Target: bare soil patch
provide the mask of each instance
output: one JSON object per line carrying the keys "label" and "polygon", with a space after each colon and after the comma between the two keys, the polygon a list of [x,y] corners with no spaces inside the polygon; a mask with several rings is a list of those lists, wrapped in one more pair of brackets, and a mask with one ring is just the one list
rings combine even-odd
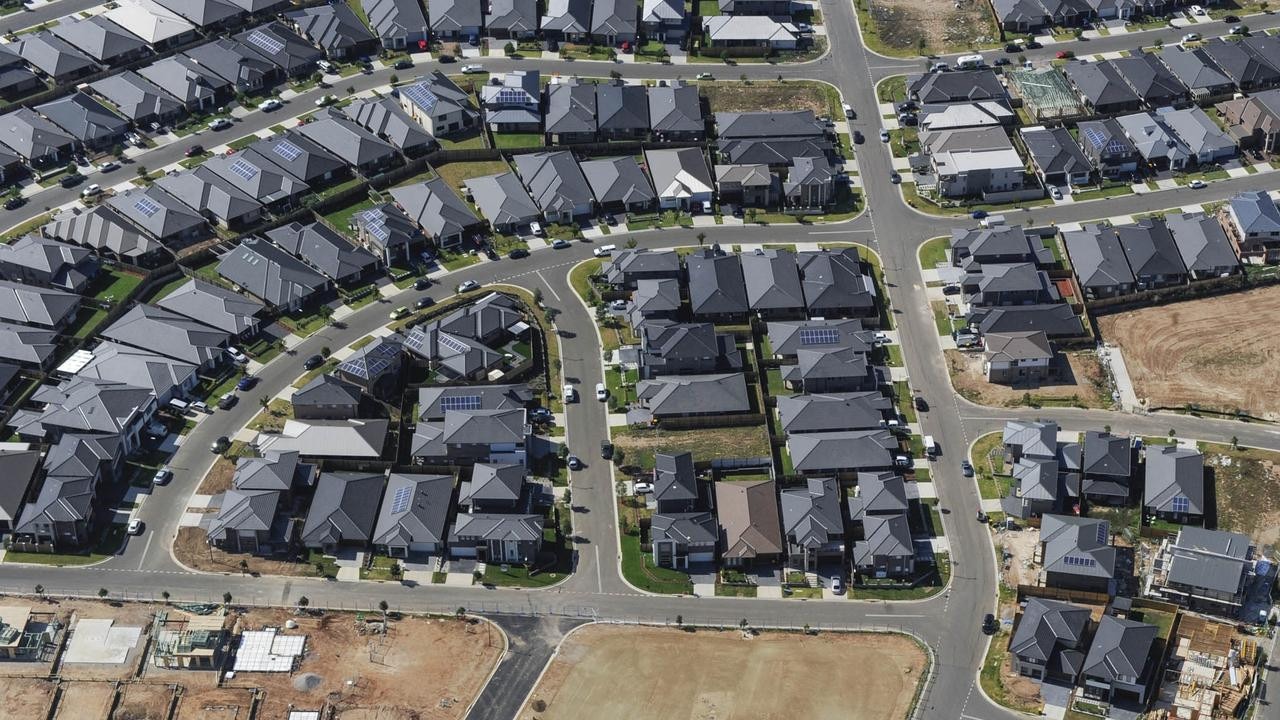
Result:
{"label": "bare soil patch", "polygon": [[216,495],[231,489],[235,470],[235,461],[220,456],[203,479],[197,491],[198,494],[211,495]]}
{"label": "bare soil patch", "polygon": [[224,552],[207,544],[205,530],[195,527],[184,527],[179,529],[173,545],[174,553],[180,563],[194,569],[209,572],[241,573],[240,562],[246,560],[249,573],[303,577],[312,577],[316,575],[314,566],[306,562],[292,562],[261,557],[248,554],[233,554]]}
{"label": "bare soil patch", "polygon": [[688,451],[693,453],[695,460],[708,460],[725,457],[756,457],[769,456],[771,449],[765,425],[735,427],[703,428],[679,430],[615,428],[613,432],[613,443],[626,452],[626,464],[647,470],[654,468],[654,453]]}
{"label": "bare soil patch", "polygon": [[253,698],[253,691],[244,689],[216,688],[211,681],[208,687],[195,689],[187,688],[179,701],[174,720],[247,720],[250,716],[250,711]]}
{"label": "bare soil patch", "polygon": [[[727,720],[738,718],[791,718],[865,720],[905,717],[926,662],[925,654],[907,637],[887,635],[823,633],[816,636],[770,632],[748,638],[737,632],[684,632],[672,629],[589,626],[567,638],[520,718],[550,720],[627,717],[689,718]],[[822,692],[813,692],[812,677],[825,676]]]}
{"label": "bare soil patch", "polygon": [[1259,546],[1280,543],[1280,453],[1248,448],[1233,449],[1228,445],[1204,443],[1202,447],[1207,467],[1213,470],[1216,496],[1217,526],[1221,529],[1239,532],[1249,535]]}
{"label": "bare soil patch", "polygon": [[354,614],[329,614],[319,617],[296,617],[288,610],[255,610],[240,616],[241,628],[281,627],[288,618],[298,620],[299,628],[286,633],[307,635],[307,652],[295,673],[243,673],[225,685],[261,689],[264,694],[257,717],[284,718],[291,704],[297,708],[319,708],[326,700],[334,705],[341,720],[403,720],[461,718],[484,685],[502,650],[500,637],[483,626],[450,619],[406,618],[392,621],[387,636],[358,634]]}
{"label": "bare soil patch", "polygon": [[992,43],[998,39],[989,5],[981,0],[959,0],[958,4],[949,0],[867,0],[879,40],[890,49],[904,51],[913,50],[923,54],[929,52],[954,52]]}
{"label": "bare soil patch", "polygon": [[93,718],[107,718],[115,692],[115,683],[103,682],[78,682],[64,683],[59,701],[55,720],[77,720]]}
{"label": "bare soil patch", "polygon": [[753,81],[749,84],[740,83],[703,83],[699,91],[708,99],[708,106],[712,112],[742,112],[772,109],[781,110],[811,110],[816,116],[829,115],[831,111],[827,97],[819,86],[797,82]]}
{"label": "bare soil patch", "polygon": [[46,718],[52,706],[55,684],[47,680],[28,678],[2,678],[0,682],[0,705],[12,718]]}
{"label": "bare soil patch", "polygon": [[1280,394],[1274,390],[1280,383],[1280,323],[1268,322],[1264,319],[1280,315],[1280,286],[1136,310],[1097,318],[1102,336],[1107,342],[1120,346],[1137,396],[1151,407],[1180,407],[1191,403],[1204,408],[1232,412],[1238,409],[1252,415],[1273,420],[1280,419]]}
{"label": "bare soil patch", "polygon": [[1001,581],[1007,588],[1016,589],[1018,585],[1036,585],[1040,567],[1033,563],[1038,544],[1039,533],[1037,529],[1028,527],[1017,530],[1001,530],[996,532],[994,541],[997,546],[1001,546],[1008,557],[1001,557]]}
{"label": "bare soil patch", "polygon": [[1050,384],[1043,384],[1011,386],[988,382],[984,373],[982,353],[967,353],[957,350],[945,350],[953,385],[959,394],[973,402],[987,406],[1006,407],[1026,406],[1029,394],[1032,403],[1047,405],[1068,405],[1093,408],[1110,408],[1111,402],[1106,375],[1094,352],[1070,352],[1062,354],[1066,363],[1063,374]]}
{"label": "bare soil patch", "polygon": [[168,712],[175,690],[174,686],[154,683],[131,683],[123,687],[120,701],[112,720],[165,720],[168,716]]}

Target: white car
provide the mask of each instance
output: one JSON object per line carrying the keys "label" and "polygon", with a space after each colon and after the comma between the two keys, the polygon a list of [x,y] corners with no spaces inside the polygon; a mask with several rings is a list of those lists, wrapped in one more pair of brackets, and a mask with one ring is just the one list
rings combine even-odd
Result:
{"label": "white car", "polygon": [[173,477],[173,472],[166,467],[161,467],[155,474],[153,478],[153,484],[157,486],[167,485]]}
{"label": "white car", "polygon": [[847,103],[842,103],[842,109],[846,118],[848,119],[852,119],[856,116],[851,106]]}
{"label": "white car", "polygon": [[276,98],[271,98],[264,101],[258,105],[258,109],[266,112],[276,110],[282,107],[282,103]]}
{"label": "white car", "polygon": [[477,74],[486,72],[482,65],[474,64],[462,65],[461,72],[465,74]]}
{"label": "white car", "polygon": [[715,79],[712,73],[708,72],[697,73],[696,80],[711,81]]}
{"label": "white car", "polygon": [[137,536],[142,534],[144,527],[144,525],[142,521],[138,519],[133,519],[128,522],[127,529],[128,534]]}
{"label": "white car", "polygon": [[1051,197],[1055,200],[1061,200],[1063,196],[1061,190],[1054,186],[1051,190]]}
{"label": "white car", "polygon": [[473,280],[468,280],[458,285],[456,290],[460,293],[466,292],[477,289],[480,287],[479,283]]}
{"label": "white car", "polygon": [[99,172],[106,173],[120,168],[119,162],[113,161],[108,161],[99,165],[98,168]]}
{"label": "white car", "polygon": [[220,117],[213,120],[208,123],[209,130],[218,131],[231,127],[232,123],[229,119]]}
{"label": "white car", "polygon": [[247,364],[249,360],[248,356],[244,354],[241,350],[234,346],[230,346],[225,351],[227,355],[231,357],[233,361],[239,364]]}
{"label": "white car", "polygon": [[833,594],[843,594],[844,590],[842,578],[838,576],[832,576],[830,583],[830,588]]}
{"label": "white car", "polygon": [[323,95],[314,102],[317,107],[323,107],[333,103],[337,100],[333,95],[326,94]]}
{"label": "white car", "polygon": [[81,195],[85,198],[95,197],[103,192],[99,184],[91,184],[82,190]]}
{"label": "white car", "polygon": [[576,401],[577,395],[575,387],[569,384],[565,384],[562,389],[562,391],[564,402],[569,403]]}
{"label": "white car", "polygon": [[530,223],[530,233],[535,236],[542,237],[543,232],[542,228],[539,222],[534,221]]}
{"label": "white car", "polygon": [[878,331],[873,334],[873,343],[879,345],[890,344],[890,337],[884,332]]}
{"label": "white car", "polygon": [[1188,186],[1193,189],[1202,189],[1208,186],[1204,181],[1198,179],[1190,182]]}
{"label": "white car", "polygon": [[633,493],[636,495],[648,494],[653,492],[653,484],[646,482],[637,482],[634,484]]}
{"label": "white car", "polygon": [[317,61],[317,67],[326,74],[333,74],[335,71],[335,66],[327,60],[321,60]]}
{"label": "white car", "polygon": [[598,401],[605,401],[608,397],[608,391],[606,387],[603,383],[597,383],[595,387],[595,395]]}
{"label": "white car", "polygon": [[1202,6],[1198,5],[1194,5],[1190,7],[1190,11],[1195,15],[1201,16],[1205,15],[1205,10]]}
{"label": "white car", "polygon": [[1181,41],[1182,43],[1194,42],[1200,40],[1200,35],[1197,33],[1187,33],[1182,36]]}

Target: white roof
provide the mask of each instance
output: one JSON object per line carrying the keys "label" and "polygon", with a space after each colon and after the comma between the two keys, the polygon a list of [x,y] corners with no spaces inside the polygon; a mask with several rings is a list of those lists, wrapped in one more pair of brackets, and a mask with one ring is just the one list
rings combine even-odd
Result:
{"label": "white roof", "polygon": [[92,361],[94,356],[93,352],[88,350],[76,350],[73,355],[56,368],[57,373],[76,374]]}
{"label": "white roof", "polygon": [[793,23],[781,23],[766,16],[730,15],[708,16],[703,19],[704,30],[715,40],[723,41],[742,40],[756,41],[761,40],[774,41],[787,39],[794,40],[798,32]]}
{"label": "white roof", "polygon": [[277,635],[276,628],[269,628],[261,631],[244,631],[241,636],[241,642],[236,654],[233,671],[238,672],[291,672],[294,668],[295,662],[304,652],[306,636],[293,636]]}
{"label": "white roof", "polygon": [[175,13],[151,0],[117,0],[118,7],[104,12],[103,16],[151,45],[194,30],[194,25]]}
{"label": "white roof", "polygon": [[944,151],[935,155],[935,162],[939,174],[963,173],[981,169],[1000,169],[1023,168],[1024,164],[1015,149],[1011,148],[963,150]]}

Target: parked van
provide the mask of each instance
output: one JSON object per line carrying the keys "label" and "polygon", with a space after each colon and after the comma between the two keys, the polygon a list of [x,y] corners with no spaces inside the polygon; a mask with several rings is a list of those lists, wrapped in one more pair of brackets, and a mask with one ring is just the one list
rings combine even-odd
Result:
{"label": "parked van", "polygon": [[956,61],[956,67],[963,70],[968,69],[976,69],[985,66],[985,59],[981,54],[961,55]]}
{"label": "parked van", "polygon": [[612,252],[616,251],[616,245],[611,244],[607,245],[604,245],[594,249],[593,254],[597,257],[605,257],[611,255]]}
{"label": "parked van", "polygon": [[168,405],[170,409],[180,414],[186,414],[190,409],[190,404],[183,400],[176,398],[169,399]]}
{"label": "parked van", "polygon": [[925,435],[923,441],[924,449],[927,456],[931,458],[936,456],[938,453],[938,448],[935,441],[931,435]]}

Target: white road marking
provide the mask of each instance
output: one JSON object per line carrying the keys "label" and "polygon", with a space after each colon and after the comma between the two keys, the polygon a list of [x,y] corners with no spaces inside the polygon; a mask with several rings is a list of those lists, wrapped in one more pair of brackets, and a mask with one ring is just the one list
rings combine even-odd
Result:
{"label": "white road marking", "polygon": [[920,618],[929,617],[928,615],[916,614],[869,614],[865,617],[873,617],[880,618],[878,617],[891,618]]}
{"label": "white road marking", "polygon": [[547,287],[548,289],[558,302],[563,301],[554,288],[545,278],[542,274],[541,269],[535,272],[538,276]]}
{"label": "white road marking", "polygon": [[148,533],[148,538],[141,557],[140,557],[137,569],[141,571],[143,564],[146,560],[151,542],[154,539],[155,533]]}
{"label": "white road marking", "polygon": [[599,545],[594,545],[595,555],[595,562],[597,578],[597,584],[598,588],[597,592],[601,593],[603,592],[601,571],[599,556]]}
{"label": "white road marking", "polygon": [[811,231],[806,234],[811,235],[826,235],[849,234],[861,233],[870,234],[875,231],[868,229],[851,229],[849,230],[817,231]]}

